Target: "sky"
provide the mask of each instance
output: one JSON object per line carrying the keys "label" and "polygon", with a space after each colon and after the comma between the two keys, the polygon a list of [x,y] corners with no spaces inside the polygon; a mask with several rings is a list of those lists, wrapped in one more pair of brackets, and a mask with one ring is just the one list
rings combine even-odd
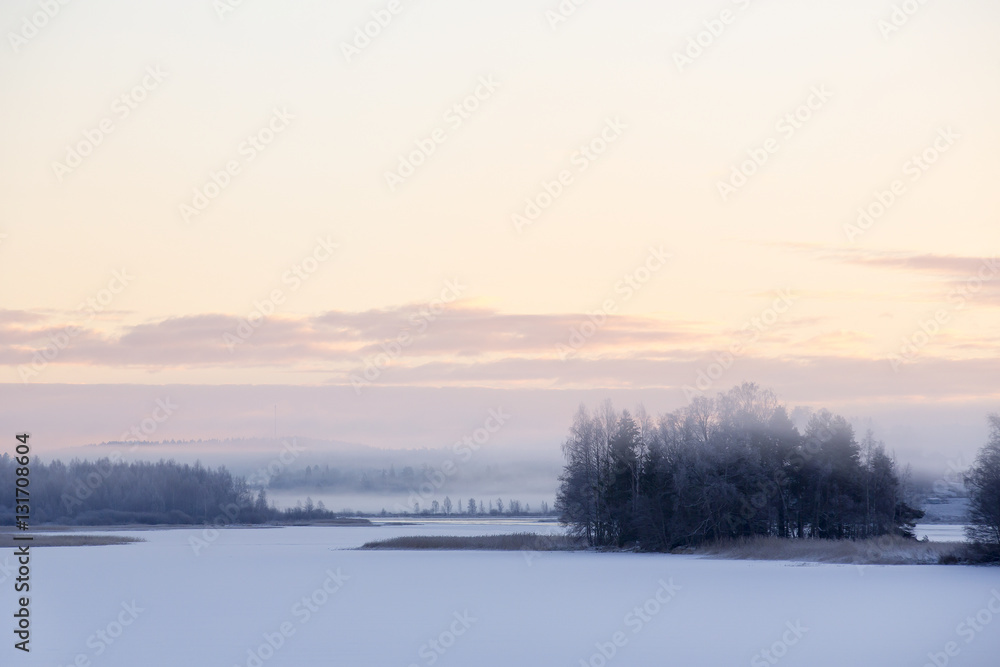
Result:
{"label": "sky", "polygon": [[985,434],[985,414],[998,406],[996,338],[1000,302],[996,187],[1000,107],[1000,6],[988,0],[808,3],[787,0],[562,2],[556,0],[281,3],[256,0],[54,3],[8,0],[0,12],[0,350],[0,422],[66,445],[114,438],[170,395],[192,397],[156,436],[187,438],[267,433],[275,404],[282,404],[286,432],[391,447],[447,441],[498,402],[521,407],[533,427],[509,432],[506,446],[557,447],[577,402],[609,397],[666,411],[749,379],[773,388],[789,406],[828,407],[874,426],[890,446],[915,458],[973,452]]}

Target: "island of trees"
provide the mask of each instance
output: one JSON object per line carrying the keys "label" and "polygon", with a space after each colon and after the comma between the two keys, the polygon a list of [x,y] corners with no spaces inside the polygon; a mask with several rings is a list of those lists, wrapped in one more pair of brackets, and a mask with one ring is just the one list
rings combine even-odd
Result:
{"label": "island of trees", "polygon": [[914,523],[923,513],[905,504],[898,465],[870,431],[859,441],[848,421],[825,410],[813,415],[801,434],[772,392],[747,382],[715,398],[697,397],[687,406],[654,420],[640,408],[635,414],[616,410],[608,400],[592,413],[581,405],[564,446],[566,463],[556,504],[565,523],[591,545],[666,550],[728,538],[771,536],[790,538],[865,538],[890,534],[912,536]]}

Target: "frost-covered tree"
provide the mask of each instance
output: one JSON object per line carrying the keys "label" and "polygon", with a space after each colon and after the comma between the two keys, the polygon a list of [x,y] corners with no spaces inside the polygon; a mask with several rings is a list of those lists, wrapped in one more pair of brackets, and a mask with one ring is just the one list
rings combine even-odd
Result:
{"label": "frost-covered tree", "polygon": [[652,550],[719,539],[763,535],[786,537],[858,538],[889,533],[911,535],[913,522],[921,513],[903,504],[896,464],[872,435],[861,446],[847,420],[826,411],[815,413],[801,435],[772,391],[747,382],[713,398],[697,397],[687,406],[653,421],[643,409],[618,411],[606,400],[593,413],[580,406],[563,447],[566,460],[555,507],[570,531],[594,545],[638,545]]}
{"label": "frost-covered tree", "polygon": [[967,529],[968,537],[975,542],[992,545],[1000,545],[1000,415],[992,413],[989,417],[989,438],[987,444],[980,450],[974,463],[966,475],[965,481],[970,493],[970,524]]}

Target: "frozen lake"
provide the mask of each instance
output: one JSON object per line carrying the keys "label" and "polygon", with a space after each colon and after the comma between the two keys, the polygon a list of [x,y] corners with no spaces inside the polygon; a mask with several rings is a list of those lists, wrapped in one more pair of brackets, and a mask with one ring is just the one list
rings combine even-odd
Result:
{"label": "frozen lake", "polygon": [[926,536],[930,541],[939,542],[960,542],[965,541],[965,526],[957,524],[917,524],[914,531],[917,539],[922,539]]}
{"label": "frozen lake", "polygon": [[[32,551],[32,650],[29,657],[12,650],[10,628],[4,628],[3,665],[159,667],[194,666],[446,666],[663,665],[770,665],[769,657],[788,666],[931,665],[928,653],[953,665],[994,667],[1000,654],[1000,569],[951,566],[866,566],[708,560],[690,556],[581,553],[446,552],[374,552],[350,550],[370,539],[417,534],[480,534],[523,531],[560,532],[558,525],[517,522],[474,524],[453,521],[430,525],[232,529],[213,533],[189,529],[133,532],[149,542],[127,546],[40,548]],[[14,603],[10,575],[0,569],[0,613],[10,627]]]}

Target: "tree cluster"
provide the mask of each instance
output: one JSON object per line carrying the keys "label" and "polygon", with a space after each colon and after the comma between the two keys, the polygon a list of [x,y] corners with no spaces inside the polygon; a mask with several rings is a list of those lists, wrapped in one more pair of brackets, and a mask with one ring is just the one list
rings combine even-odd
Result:
{"label": "tree cluster", "polygon": [[[91,525],[133,523],[158,524],[191,524],[229,522],[251,523],[264,520],[272,514],[263,494],[254,495],[244,478],[234,476],[223,467],[213,470],[199,465],[184,465],[171,461],[125,463],[104,458],[94,461],[73,460],[68,465],[58,460],[48,463],[33,461],[30,467],[30,494],[31,522]],[[0,459],[0,488],[14,488],[16,462],[5,453]],[[0,498],[0,524],[13,525],[15,512],[12,494],[10,499]]]}
{"label": "tree cluster", "polygon": [[859,443],[848,421],[825,410],[813,415],[801,434],[773,393],[747,382],[715,398],[697,397],[688,406],[654,420],[641,408],[634,414],[616,410],[608,400],[592,413],[581,405],[563,447],[566,462],[557,499],[557,511],[572,531],[595,546],[636,546],[653,551],[716,540],[761,535],[802,538],[860,538],[888,534],[912,535],[913,522],[923,514],[904,503],[901,479],[894,460],[870,432]]}
{"label": "tree cluster", "polygon": [[[447,495],[443,502],[432,500],[429,507],[421,507],[419,502],[415,503],[414,513],[425,515],[436,515],[441,514],[448,515],[455,514],[459,515],[522,516],[533,514],[530,503],[523,503],[517,499],[510,499],[506,502],[501,498],[489,501],[488,506],[480,499],[477,506],[477,500],[470,498],[465,504],[460,498],[455,505]],[[544,515],[550,513],[549,503],[543,500],[540,505],[540,511],[534,513]],[[385,509],[382,514],[386,514]]]}

